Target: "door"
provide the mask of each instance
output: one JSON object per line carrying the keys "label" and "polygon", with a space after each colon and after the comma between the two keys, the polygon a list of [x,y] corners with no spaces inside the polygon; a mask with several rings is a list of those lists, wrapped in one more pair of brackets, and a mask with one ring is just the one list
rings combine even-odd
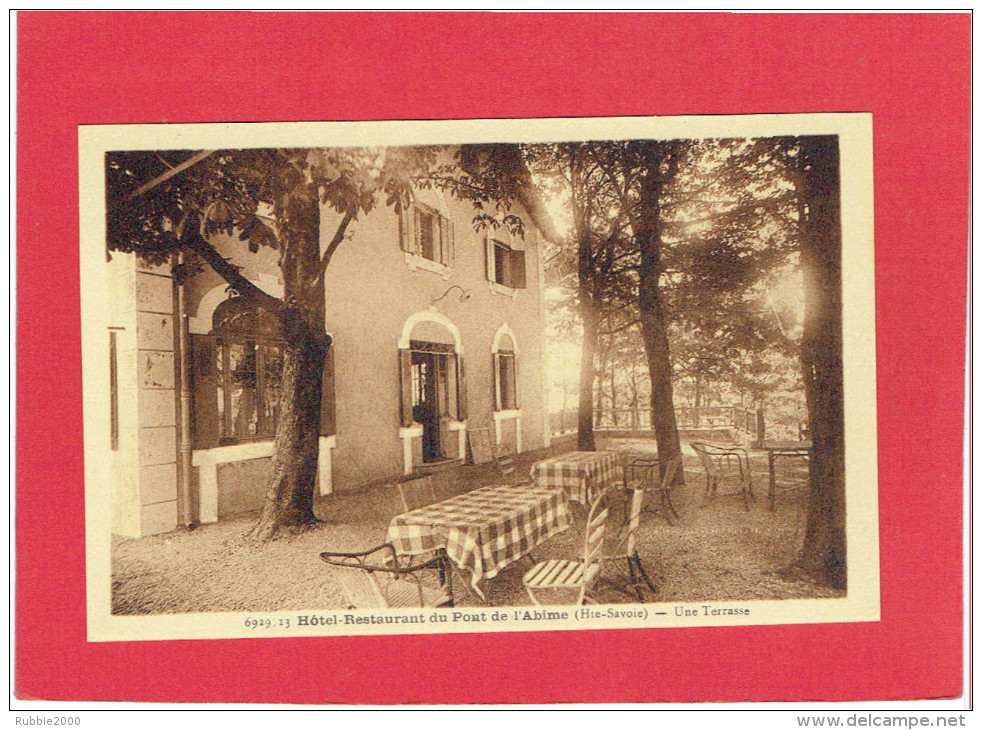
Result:
{"label": "door", "polygon": [[422,425],[423,429],[422,442],[422,453],[424,462],[441,460],[440,427],[440,416],[438,404],[437,354],[428,352],[413,351],[411,356],[413,397],[413,420]]}

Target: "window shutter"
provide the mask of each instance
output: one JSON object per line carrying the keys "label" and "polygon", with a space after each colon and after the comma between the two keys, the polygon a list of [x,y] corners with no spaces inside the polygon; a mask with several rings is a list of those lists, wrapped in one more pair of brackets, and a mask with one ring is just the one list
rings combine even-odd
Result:
{"label": "window shutter", "polygon": [[445,263],[452,268],[455,264],[455,227],[453,222],[448,219],[447,222],[447,227],[449,235],[449,261]]}
{"label": "window shutter", "polygon": [[526,260],[525,251],[521,250],[510,250],[510,257],[509,286],[516,289],[526,289]]}
{"label": "window shutter", "polygon": [[419,209],[414,206],[412,210],[413,232],[413,244],[412,253],[416,255],[420,255],[422,250],[421,235],[421,225]]}
{"label": "window shutter", "polygon": [[337,433],[336,414],[335,360],[335,345],[333,341],[326,354],[323,372],[321,403],[321,419],[320,436],[330,436]]}
{"label": "window shutter", "polygon": [[467,386],[465,365],[463,356],[459,354],[455,357],[456,361],[457,375],[456,381],[457,389],[457,420],[462,422],[467,419]]}
{"label": "window shutter", "polygon": [[399,224],[400,246],[403,251],[414,254],[415,236],[412,225],[414,209],[412,206],[403,206],[399,214]]}
{"label": "window shutter", "polygon": [[400,410],[401,424],[404,427],[409,427],[413,425],[413,418],[411,358],[411,351],[408,349],[399,349],[399,356],[400,379],[401,395],[401,406]]}
{"label": "window shutter", "polygon": [[439,218],[439,222],[441,249],[441,257],[440,262],[449,267],[453,267],[455,254],[454,227],[452,221],[441,215]]}
{"label": "window shutter", "polygon": [[216,359],[218,352],[218,344],[216,336],[192,334],[190,338],[192,414],[192,444],[194,449],[204,449],[216,447],[219,441],[218,387],[218,371],[216,365]]}
{"label": "window shutter", "polygon": [[495,282],[494,261],[494,246],[490,236],[485,236],[486,268],[486,278],[490,281]]}
{"label": "window shutter", "polygon": [[493,353],[493,377],[494,399],[494,410],[498,411],[502,410],[501,397],[501,365],[499,353]]}
{"label": "window shutter", "polygon": [[516,352],[511,358],[512,368],[511,366],[512,389],[513,406],[516,410],[521,408],[519,396],[518,365],[518,356]]}

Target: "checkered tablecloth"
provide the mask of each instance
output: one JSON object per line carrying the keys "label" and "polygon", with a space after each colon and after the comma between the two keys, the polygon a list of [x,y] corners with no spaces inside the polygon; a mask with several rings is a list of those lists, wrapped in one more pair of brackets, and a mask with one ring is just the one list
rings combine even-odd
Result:
{"label": "checkered tablecloth", "polygon": [[618,452],[610,451],[573,451],[537,462],[531,468],[531,475],[536,484],[542,487],[562,488],[569,499],[585,505],[590,503],[594,490],[605,487],[618,476],[620,460]]}
{"label": "checkered tablecloth", "polygon": [[398,554],[419,554],[442,548],[457,566],[472,573],[471,583],[476,593],[483,599],[484,595],[479,585],[482,580],[492,578],[506,566],[532,551],[539,544],[570,526],[571,518],[564,494],[558,490],[532,485],[495,485],[482,488],[396,516],[392,519],[388,531],[388,541],[394,545]]}

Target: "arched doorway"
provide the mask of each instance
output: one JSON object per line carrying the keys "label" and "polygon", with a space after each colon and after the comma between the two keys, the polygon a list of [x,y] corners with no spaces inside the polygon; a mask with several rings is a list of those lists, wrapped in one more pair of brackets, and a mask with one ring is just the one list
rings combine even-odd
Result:
{"label": "arched doorway", "polygon": [[[402,437],[406,439],[405,464],[407,474],[414,466],[432,464],[461,458],[461,433],[466,410],[466,396],[460,335],[455,325],[445,316],[436,312],[427,311],[414,314],[406,322],[399,342],[402,391]],[[410,440],[419,437],[419,445],[414,449]]]}

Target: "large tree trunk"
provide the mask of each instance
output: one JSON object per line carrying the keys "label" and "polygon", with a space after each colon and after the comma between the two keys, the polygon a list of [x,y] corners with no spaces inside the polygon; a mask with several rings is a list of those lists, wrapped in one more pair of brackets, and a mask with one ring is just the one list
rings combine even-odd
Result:
{"label": "large tree trunk", "polygon": [[284,299],[287,305],[279,314],[285,346],[281,393],[281,407],[278,419],[268,488],[262,514],[252,533],[261,539],[271,539],[282,529],[304,528],[317,522],[313,509],[320,429],[322,379],[326,353],[330,343],[325,333],[325,292],[322,277],[318,277],[320,261],[320,215],[317,192],[312,186],[297,185],[287,196],[282,211],[278,211],[281,258],[280,265],[284,280]]}
{"label": "large tree trunk", "polygon": [[[680,454],[681,450],[673,399],[672,371],[669,344],[659,281],[661,273],[661,236],[660,203],[666,175],[662,169],[665,164],[672,166],[668,159],[672,152],[671,143],[646,142],[644,150],[646,173],[641,189],[635,232],[640,254],[639,283],[638,297],[642,338],[647,359],[651,393],[652,422],[659,454],[663,458]],[[677,472],[676,483],[685,483],[682,469]]]}
{"label": "large tree trunk", "polygon": [[592,451],[596,449],[594,429],[594,385],[596,374],[595,358],[600,317],[597,305],[589,298],[583,298],[581,284],[581,302],[580,307],[583,331],[579,377],[578,426],[577,448],[582,451]]}
{"label": "large tree trunk", "polygon": [[802,207],[801,263],[805,293],[805,312],[800,356],[809,414],[809,425],[813,446],[810,460],[808,517],[803,547],[795,566],[822,583],[840,588],[846,588],[845,475],[845,447],[843,399],[840,192],[838,139],[834,137],[804,137],[802,141],[800,192]]}
{"label": "large tree trunk", "polygon": [[578,424],[577,444],[580,451],[594,451],[596,447],[594,428],[594,388],[596,377],[596,364],[595,359],[598,342],[600,319],[600,304],[597,297],[597,285],[588,208],[588,194],[583,187],[582,164],[576,144],[569,147],[571,194],[574,234],[577,244],[577,263],[579,310],[583,329],[579,378]]}

